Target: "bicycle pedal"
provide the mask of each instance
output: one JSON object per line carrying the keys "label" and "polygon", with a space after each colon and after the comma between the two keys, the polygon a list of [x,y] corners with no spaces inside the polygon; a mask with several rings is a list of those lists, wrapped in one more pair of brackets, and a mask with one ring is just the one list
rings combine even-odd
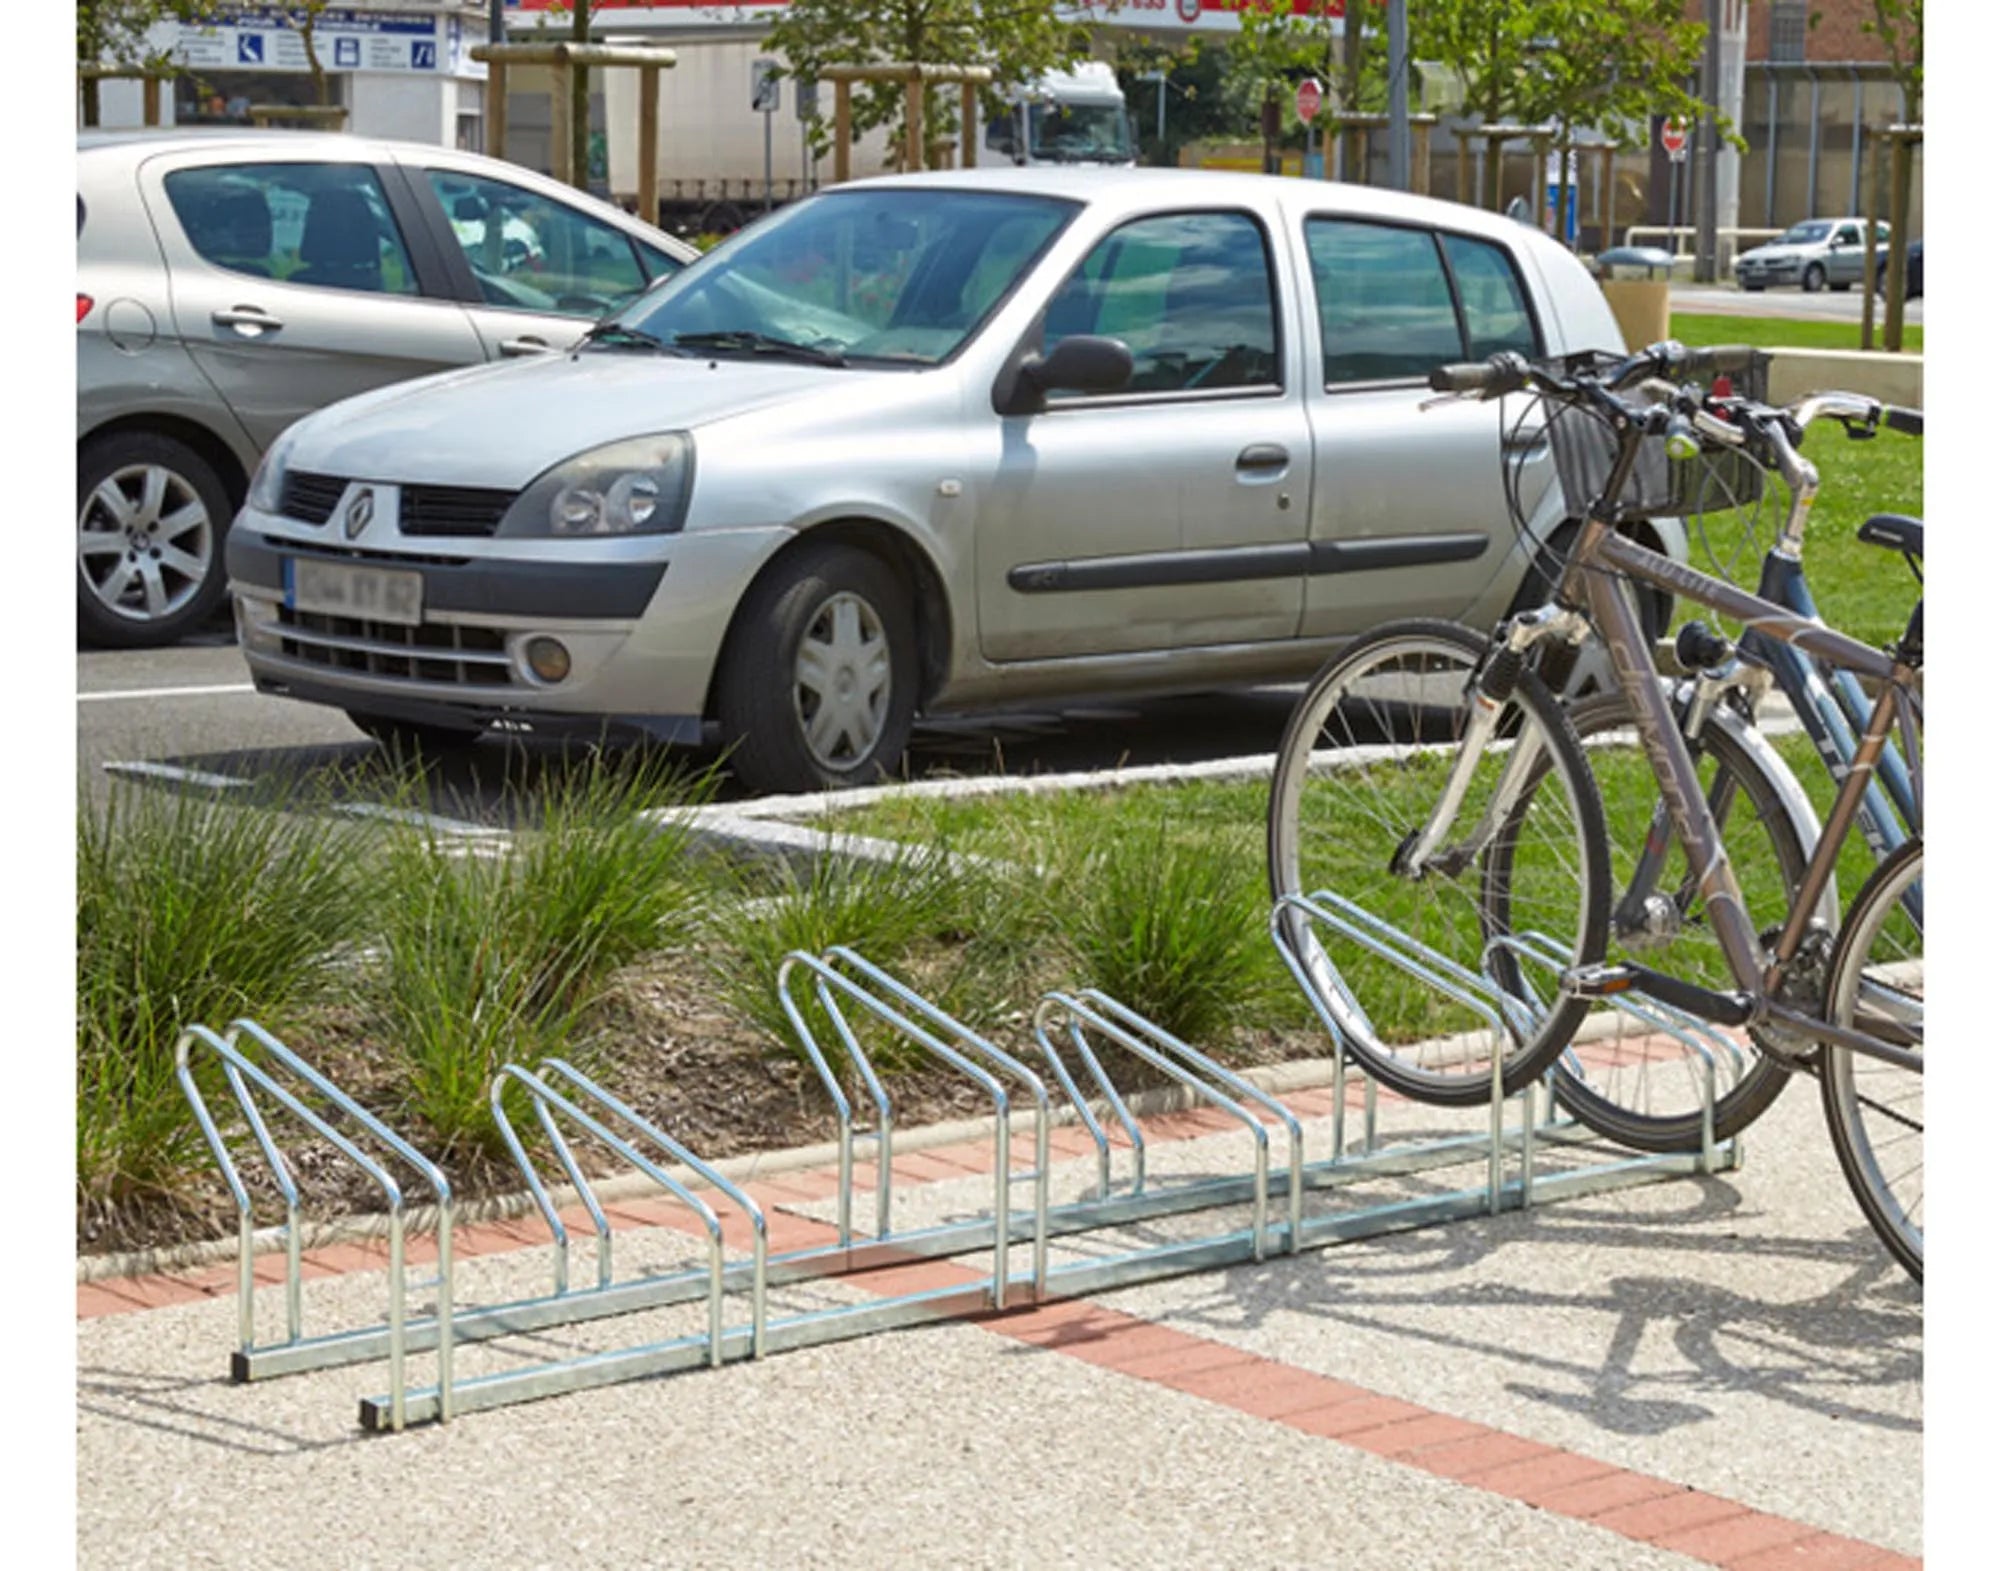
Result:
{"label": "bicycle pedal", "polygon": [[1715,1025],[1741,1026],[1753,1016],[1752,1000],[1744,994],[1717,992],[1643,966],[1630,964],[1596,964],[1571,968],[1563,973],[1560,985],[1566,996],[1586,998],[1613,998],[1629,992],[1648,997]]}

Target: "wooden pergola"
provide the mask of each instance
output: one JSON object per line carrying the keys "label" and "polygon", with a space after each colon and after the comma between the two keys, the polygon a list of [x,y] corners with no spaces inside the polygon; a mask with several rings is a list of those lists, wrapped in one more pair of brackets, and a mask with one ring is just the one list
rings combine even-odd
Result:
{"label": "wooden pergola", "polygon": [[570,86],[573,72],[598,67],[636,68],[640,73],[638,175],[638,216],[650,225],[658,222],[659,73],[675,66],[678,58],[672,49],[644,44],[490,43],[474,46],[471,57],[487,65],[486,114],[488,152],[494,157],[504,157],[508,71],[511,66],[546,66],[555,69],[558,83],[551,102],[551,167],[555,178],[582,190],[587,182],[587,171],[573,168]]}
{"label": "wooden pergola", "polygon": [[[1348,153],[1343,166],[1345,177],[1350,183],[1367,184],[1369,133],[1390,128],[1393,122],[1389,115],[1354,112],[1326,112],[1315,118],[1314,124],[1327,126],[1330,139],[1337,135]],[[1439,123],[1437,115],[1420,114],[1407,117],[1412,133],[1411,181],[1413,193],[1429,195],[1431,140],[1429,132]],[[1322,165],[1330,170],[1330,159]]]}
{"label": "wooden pergola", "polygon": [[975,167],[977,154],[974,130],[977,120],[977,88],[992,82],[994,73],[989,67],[900,62],[868,64],[832,64],[820,67],[816,77],[834,84],[834,183],[851,178],[851,86],[856,82],[903,82],[906,93],[904,167],[911,172],[925,168],[924,105],[926,89],[932,85],[956,83],[961,86],[961,160],[964,167]]}
{"label": "wooden pergola", "polygon": [[[78,66],[79,79],[97,82],[108,80],[138,80],[142,82],[142,119],[146,126],[153,127],[161,124],[161,102],[160,83],[179,75],[179,68],[172,65],[108,65],[92,63]],[[85,126],[96,125],[95,117],[85,115]]]}

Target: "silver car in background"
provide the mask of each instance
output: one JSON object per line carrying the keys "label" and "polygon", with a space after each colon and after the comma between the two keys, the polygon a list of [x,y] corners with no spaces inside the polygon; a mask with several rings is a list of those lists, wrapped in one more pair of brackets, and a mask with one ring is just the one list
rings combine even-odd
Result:
{"label": "silver car in background", "polygon": [[[530,363],[473,369],[364,395],[299,423],[268,454],[229,542],[240,641],[259,689],[343,709],[369,734],[434,747],[483,733],[632,731],[727,744],[739,779],[756,790],[821,789],[893,772],[916,714],[1086,694],[1180,691],[1306,675],[1348,636],[1390,615],[1429,613],[1485,624],[1547,590],[1502,498],[1503,455],[1518,466],[1539,538],[1567,527],[1548,449],[1512,404],[1436,403],[1424,380],[1434,366],[1511,349],[1535,354],[1621,346],[1603,295],[1576,258],[1543,234],[1471,208],[1336,183],[1188,171],[1023,169],[946,172],[843,184],[765,218],[596,329],[575,352]],[[1647,527],[1656,546],[1684,552],[1677,526]]]}
{"label": "silver car in background", "polygon": [[[1827,288],[1842,292],[1863,280],[1867,264],[1866,220],[1858,217],[1810,219],[1796,224],[1775,239],[1739,255],[1734,268],[1739,285],[1749,293],[1780,285],[1796,285],[1809,294]],[[1877,220],[1877,257],[1885,253],[1890,243],[1890,224]]]}
{"label": "silver car in background", "polygon": [[682,266],[697,253],[616,209],[512,165],[434,147],[320,133],[204,131],[78,134],[78,630],[93,643],[130,646],[170,642],[214,612],[225,591],[222,538],[264,448],[297,418],[352,394],[445,368],[565,348],[598,318]]}

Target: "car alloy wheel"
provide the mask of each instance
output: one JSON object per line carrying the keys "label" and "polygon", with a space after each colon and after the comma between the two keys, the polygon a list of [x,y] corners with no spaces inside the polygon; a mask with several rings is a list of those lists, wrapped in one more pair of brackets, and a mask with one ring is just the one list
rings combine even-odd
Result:
{"label": "car alloy wheel", "polygon": [[1806,268],[1802,277],[1802,289],[1808,293],[1816,293],[1822,289],[1826,281],[1825,269],[1819,264],[1813,263]]}
{"label": "car alloy wheel", "polygon": [[116,616],[142,622],[159,621],[185,610],[208,582],[216,548],[216,530],[207,505],[189,479],[159,463],[131,463],[115,469],[81,499],[77,528],[77,551],[82,580],[105,609]]}
{"label": "car alloy wheel", "polygon": [[888,715],[892,681],[889,641],[878,612],[866,599],[848,590],[831,595],[815,611],[797,647],[791,696],[807,749],[816,763],[831,771],[849,771],[871,754],[881,737]]}

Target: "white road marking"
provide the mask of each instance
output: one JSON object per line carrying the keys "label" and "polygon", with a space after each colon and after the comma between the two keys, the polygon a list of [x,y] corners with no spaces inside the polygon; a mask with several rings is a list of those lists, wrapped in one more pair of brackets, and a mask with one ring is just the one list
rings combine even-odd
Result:
{"label": "white road marking", "polygon": [[132,777],[164,780],[211,789],[247,789],[255,783],[250,780],[148,761],[107,761],[102,766],[107,773]]}
{"label": "white road marking", "polygon": [[219,695],[256,692],[252,683],[182,687],[103,691],[77,694],[78,702],[149,699]]}

